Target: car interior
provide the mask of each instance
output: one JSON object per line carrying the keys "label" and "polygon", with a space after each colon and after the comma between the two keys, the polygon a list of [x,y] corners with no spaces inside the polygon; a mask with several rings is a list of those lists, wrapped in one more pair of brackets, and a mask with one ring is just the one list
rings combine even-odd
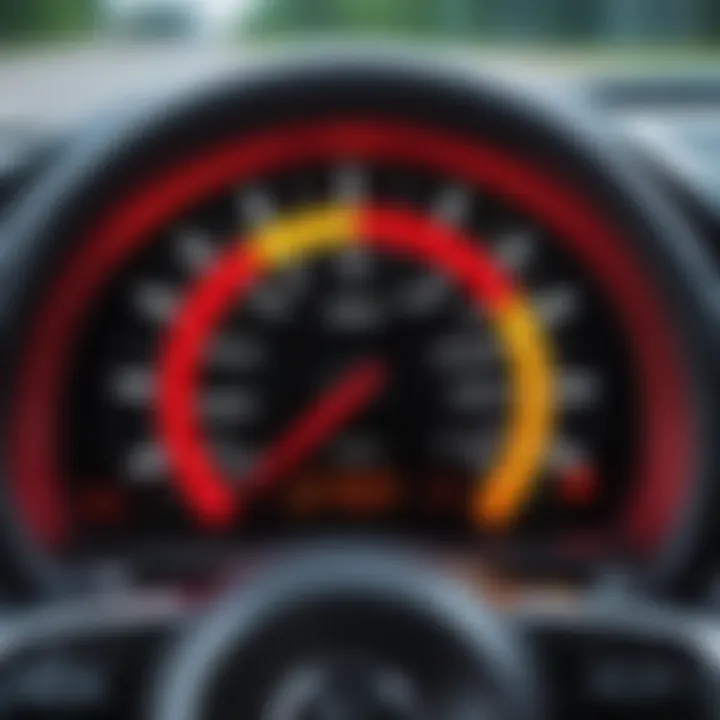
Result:
{"label": "car interior", "polygon": [[720,75],[511,72],[409,51],[332,47],[285,54],[89,112],[65,125],[0,128],[0,719],[61,720],[566,720],[698,720],[720,716],[720,535],[720,447]]}

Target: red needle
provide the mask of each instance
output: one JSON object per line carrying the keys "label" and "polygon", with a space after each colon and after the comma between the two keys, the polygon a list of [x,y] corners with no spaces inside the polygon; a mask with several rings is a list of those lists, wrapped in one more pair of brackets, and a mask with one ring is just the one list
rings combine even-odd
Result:
{"label": "red needle", "polygon": [[299,465],[320,447],[336,432],[375,397],[379,394],[386,381],[385,364],[375,358],[361,362],[345,372],[297,419],[291,425],[284,435],[265,451],[257,465],[250,472],[243,484],[247,483],[252,487],[268,486]]}

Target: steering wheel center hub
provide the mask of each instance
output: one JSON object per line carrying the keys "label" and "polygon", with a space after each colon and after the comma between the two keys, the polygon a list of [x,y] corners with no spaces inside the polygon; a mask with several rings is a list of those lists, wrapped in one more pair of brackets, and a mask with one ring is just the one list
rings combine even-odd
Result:
{"label": "steering wheel center hub", "polygon": [[411,720],[417,718],[423,703],[422,694],[416,680],[397,666],[383,662],[381,658],[356,656],[332,656],[315,663],[302,664],[290,671],[271,692],[264,720]]}

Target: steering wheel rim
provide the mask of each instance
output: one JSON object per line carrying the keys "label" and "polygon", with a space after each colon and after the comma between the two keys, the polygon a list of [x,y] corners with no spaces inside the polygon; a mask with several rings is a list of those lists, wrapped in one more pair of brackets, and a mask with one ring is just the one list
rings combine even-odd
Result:
{"label": "steering wheel rim", "polygon": [[[191,626],[169,650],[151,699],[152,720],[206,720],[208,707],[225,704],[213,697],[217,677],[227,672],[224,663],[232,662],[242,644],[268,644],[256,638],[258,631],[272,637],[271,628],[296,612],[301,616],[317,605],[328,623],[333,610],[349,602],[355,623],[366,608],[400,609],[400,617],[417,615],[430,631],[439,633],[475,664],[479,675],[485,676],[499,711],[498,717],[538,720],[543,716],[544,701],[531,657],[518,634],[474,595],[431,568],[420,559],[393,546],[348,544],[279,551],[252,578],[243,577]],[[435,654],[440,672],[454,665],[448,653]],[[238,678],[244,673],[239,667]]]}

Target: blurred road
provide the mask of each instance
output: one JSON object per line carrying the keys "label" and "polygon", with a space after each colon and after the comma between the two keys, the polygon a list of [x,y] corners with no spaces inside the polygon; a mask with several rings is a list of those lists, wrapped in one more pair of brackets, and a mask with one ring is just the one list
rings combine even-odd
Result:
{"label": "blurred road", "polygon": [[192,85],[237,67],[247,66],[251,54],[235,48],[210,48],[198,46],[126,47],[103,44],[78,48],[45,49],[0,55],[0,126],[39,121],[44,126],[62,126],[101,111],[122,106],[133,99],[150,95],[157,91]]}
{"label": "blurred road", "polygon": [[[246,47],[226,44],[210,45],[199,42],[182,44],[126,45],[100,40],[88,45],[0,51],[0,131],[12,125],[39,122],[44,127],[62,125],[117,107],[123,108],[134,99],[201,83],[209,78],[231,72],[233,68],[242,69],[270,54],[277,55],[279,50],[287,52],[347,49],[349,42],[304,41],[297,46],[290,45]],[[635,66],[655,72],[664,67],[707,65],[717,74],[717,58],[685,50],[678,53],[644,50],[601,48],[580,52],[571,48],[567,50],[500,46],[422,45],[410,44],[405,48],[415,53],[469,66],[495,70],[528,79],[584,74],[591,70],[626,70]],[[393,50],[393,44],[370,45],[372,52]],[[367,49],[368,42],[350,42],[356,46]]]}
{"label": "blurred road", "polygon": [[[39,122],[44,127],[65,125],[81,118],[116,107],[121,108],[134,99],[185,86],[192,86],[235,69],[245,68],[269,53],[233,45],[211,47],[200,44],[141,46],[123,46],[106,42],[88,46],[29,50],[0,54],[0,130],[13,125]],[[501,52],[487,50],[479,51],[457,48],[444,48],[438,55],[453,61],[502,67],[526,76],[551,67],[557,70],[558,62],[543,62],[506,49]],[[313,47],[306,42],[302,47],[307,50]]]}

